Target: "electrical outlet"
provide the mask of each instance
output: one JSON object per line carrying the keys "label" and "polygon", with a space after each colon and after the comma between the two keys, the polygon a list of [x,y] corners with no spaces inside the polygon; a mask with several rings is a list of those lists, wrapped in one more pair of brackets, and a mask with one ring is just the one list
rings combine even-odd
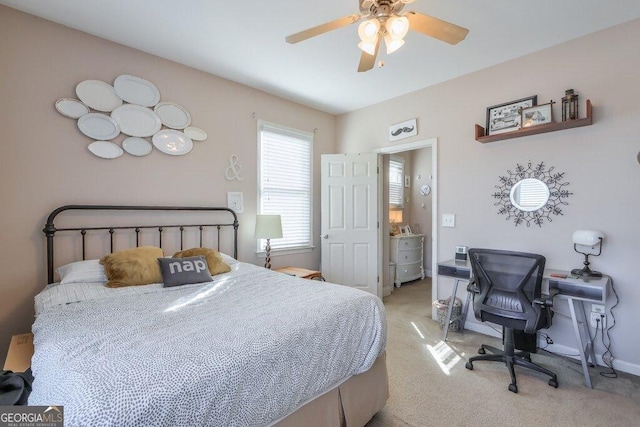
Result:
{"label": "electrical outlet", "polygon": [[[592,311],[590,314],[590,324],[592,328],[601,328],[602,330],[606,329],[606,315],[602,313],[596,311]],[[598,325],[598,321],[599,319],[599,323]]]}

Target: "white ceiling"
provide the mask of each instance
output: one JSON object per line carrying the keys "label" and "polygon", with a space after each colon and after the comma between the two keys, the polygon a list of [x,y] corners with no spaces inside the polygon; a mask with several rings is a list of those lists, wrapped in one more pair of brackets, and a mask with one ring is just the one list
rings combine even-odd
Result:
{"label": "white ceiling", "polygon": [[292,45],[285,42],[285,36],[359,11],[359,0],[321,0],[316,2],[296,0],[239,0],[223,2],[216,0],[0,0],[2,4],[128,46],[156,55],[334,114],[348,112],[432,85],[640,17],[640,0],[418,0],[405,6],[404,11],[413,10],[457,24],[471,30],[465,40],[453,46],[414,32],[407,34],[405,46],[392,55],[380,54],[386,66],[363,73],[356,72],[360,56],[356,24]]}

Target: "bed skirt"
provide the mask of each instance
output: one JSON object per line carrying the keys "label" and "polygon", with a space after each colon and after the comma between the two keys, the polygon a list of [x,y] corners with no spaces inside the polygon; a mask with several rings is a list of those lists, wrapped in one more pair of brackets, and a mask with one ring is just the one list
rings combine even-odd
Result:
{"label": "bed skirt", "polygon": [[383,408],[389,396],[386,362],[386,353],[383,353],[369,370],[359,375],[352,377],[344,383],[302,406],[297,410],[275,424],[276,427],[294,427],[303,425],[310,427],[360,427],[365,425],[377,412]]}

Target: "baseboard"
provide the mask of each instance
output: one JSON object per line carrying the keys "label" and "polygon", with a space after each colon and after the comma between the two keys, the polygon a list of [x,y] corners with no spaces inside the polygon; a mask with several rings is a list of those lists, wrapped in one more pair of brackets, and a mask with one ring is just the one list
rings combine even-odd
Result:
{"label": "baseboard", "polygon": [[[553,343],[555,344],[540,345],[540,349],[544,347],[544,350],[580,361],[579,351],[577,348]],[[614,369],[634,375],[640,376],[640,365],[620,360],[614,359],[613,364]],[[602,354],[596,354],[596,362],[599,367],[606,368],[606,366],[602,359]]]}
{"label": "baseboard", "polygon": [[[580,360],[579,351],[577,348],[567,346],[560,344],[545,344],[539,346],[541,348],[546,346],[545,350],[578,360]],[[501,333],[492,328],[485,323],[469,322],[465,322],[465,329],[480,333],[486,335],[498,338],[501,337]],[[613,364],[614,369],[634,375],[640,376],[640,365],[628,362],[622,360],[614,359]],[[596,360],[599,367],[606,367],[602,359],[602,354],[596,354]]]}

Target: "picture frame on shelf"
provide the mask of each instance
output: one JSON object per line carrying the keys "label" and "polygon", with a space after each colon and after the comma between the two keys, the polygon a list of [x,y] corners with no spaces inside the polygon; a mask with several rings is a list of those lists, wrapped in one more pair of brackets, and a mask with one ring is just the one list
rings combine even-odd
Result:
{"label": "picture frame on shelf", "polygon": [[537,105],[537,95],[527,97],[505,103],[495,105],[487,108],[486,119],[486,126],[485,135],[492,135],[514,131],[521,128],[521,115],[520,110],[526,108],[532,107]]}
{"label": "picture frame on shelf", "polygon": [[538,125],[552,123],[553,121],[552,107],[553,101],[552,102],[521,109],[521,127],[525,128]]}
{"label": "picture frame on shelf", "polygon": [[413,235],[413,233],[411,227],[408,225],[404,226],[401,226],[401,234],[406,235]]}

